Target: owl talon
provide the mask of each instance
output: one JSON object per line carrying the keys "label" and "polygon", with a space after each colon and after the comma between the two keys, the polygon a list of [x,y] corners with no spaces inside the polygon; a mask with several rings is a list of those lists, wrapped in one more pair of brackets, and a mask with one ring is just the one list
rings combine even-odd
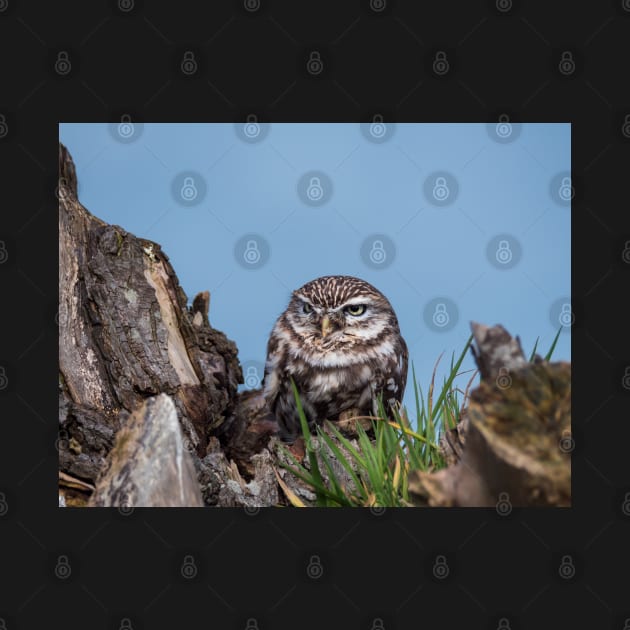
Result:
{"label": "owl talon", "polygon": [[372,428],[372,419],[368,416],[360,415],[360,414],[358,409],[350,409],[340,413],[338,418],[334,423],[346,437],[354,438],[358,436],[358,425],[366,432],[370,432]]}

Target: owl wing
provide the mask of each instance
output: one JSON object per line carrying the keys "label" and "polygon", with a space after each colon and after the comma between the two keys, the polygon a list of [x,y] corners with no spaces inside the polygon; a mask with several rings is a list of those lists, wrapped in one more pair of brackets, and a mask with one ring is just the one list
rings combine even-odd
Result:
{"label": "owl wing", "polygon": [[[374,396],[382,395],[383,403],[386,410],[397,404],[402,402],[407,381],[408,361],[408,349],[403,337],[398,337],[398,346],[393,354],[389,356],[382,368],[377,370],[376,375],[373,392]],[[376,397],[374,400],[374,413],[377,413]]]}
{"label": "owl wing", "polygon": [[272,410],[275,404],[275,400],[279,394],[283,366],[285,363],[285,355],[284,348],[279,335],[275,334],[275,329],[269,339],[267,346],[267,355],[262,383],[264,395],[268,405]]}
{"label": "owl wing", "polygon": [[400,344],[400,351],[398,359],[397,372],[399,380],[400,397],[399,402],[402,402],[407,381],[408,369],[408,348],[404,339],[401,335],[399,338]]}

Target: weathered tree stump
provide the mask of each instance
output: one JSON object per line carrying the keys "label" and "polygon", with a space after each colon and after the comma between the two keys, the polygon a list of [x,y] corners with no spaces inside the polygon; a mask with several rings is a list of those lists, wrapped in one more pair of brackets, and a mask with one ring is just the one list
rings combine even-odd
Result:
{"label": "weathered tree stump", "polygon": [[[464,441],[457,449],[458,462],[435,473],[414,472],[410,477],[409,488],[419,506],[495,506],[499,503],[515,506],[571,506],[571,488],[570,443],[571,437],[571,366],[567,362],[547,363],[539,359],[530,364],[525,358],[518,339],[513,339],[501,325],[490,328],[479,324],[471,324],[477,348],[473,351],[481,376],[481,383],[471,394],[465,416]],[[451,440],[458,440],[460,435],[451,433]]]}
{"label": "weathered tree stump", "polygon": [[116,226],[108,225],[88,212],[77,199],[77,183],[74,164],[65,146],[59,145],[59,358],[60,432],[59,447],[61,471],[88,483],[94,484],[121,427],[120,416],[123,412],[133,413],[149,397],[166,392],[173,400],[187,445],[201,458],[205,457],[208,440],[231,416],[242,374],[235,344],[210,326],[208,319],[209,293],[199,294],[190,309],[170,262],[157,243],[139,238]]}

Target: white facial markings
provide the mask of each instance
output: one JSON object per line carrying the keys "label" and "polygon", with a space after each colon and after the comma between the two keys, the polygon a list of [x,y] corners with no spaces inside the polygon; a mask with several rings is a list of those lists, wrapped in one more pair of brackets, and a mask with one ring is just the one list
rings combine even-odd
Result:
{"label": "white facial markings", "polygon": [[348,299],[343,305],[338,308],[344,308],[348,306],[355,305],[362,305],[364,304],[369,307],[374,302],[367,296],[357,296]]}
{"label": "white facial markings", "polygon": [[[319,368],[345,368],[374,360],[381,361],[395,352],[393,342],[385,340],[372,347],[364,347],[364,342],[372,341],[387,332],[390,325],[388,314],[381,311],[381,300],[370,295],[357,295],[343,300],[342,304],[333,308],[326,308],[317,304],[326,298],[328,302],[337,303],[345,297],[340,285],[331,286],[331,295],[325,296],[321,286],[314,287],[308,295],[295,292],[293,298],[299,301],[295,308],[287,312],[284,324],[277,326],[274,332],[284,350],[290,354],[291,358]],[[316,320],[324,314],[342,317],[342,329],[332,332],[323,340],[319,327],[315,325]],[[366,305],[365,312],[357,317],[342,311],[352,305]],[[312,307],[313,313],[303,313],[302,308],[305,303]],[[360,348],[360,353],[353,349]]]}
{"label": "white facial markings", "polygon": [[[387,328],[388,324],[387,319],[383,317],[371,319],[369,327],[361,326],[360,325],[348,326],[347,332],[349,337],[355,337],[364,340],[370,340],[377,337]],[[359,318],[354,318],[358,320]]]}

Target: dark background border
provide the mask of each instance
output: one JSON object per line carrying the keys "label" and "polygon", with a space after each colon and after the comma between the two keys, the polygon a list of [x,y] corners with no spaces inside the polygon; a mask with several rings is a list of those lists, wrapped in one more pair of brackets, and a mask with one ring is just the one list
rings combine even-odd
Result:
{"label": "dark background border", "polygon": [[[423,625],[458,628],[623,628],[630,612],[625,575],[630,562],[630,479],[627,450],[630,383],[623,378],[630,365],[627,295],[630,225],[627,195],[630,133],[623,123],[630,114],[630,5],[629,0],[539,3],[509,0],[450,3],[391,0],[355,2],[254,1],[209,3],[138,1],[84,2],[34,2],[0,0],[0,236],[7,259],[0,265],[2,336],[0,348],[0,420],[3,432],[0,447],[0,628],[58,627],[63,628],[289,628],[416,628]],[[494,121],[504,112],[514,121],[571,121],[573,132],[573,333],[573,509],[515,511],[503,518],[493,510],[260,510],[133,510],[128,516],[115,510],[58,510],[56,497],[57,365],[57,122],[117,121],[123,111],[135,121],[235,121],[255,112],[261,121],[369,121],[377,111],[388,121]],[[186,50],[193,50],[199,67],[191,78],[180,73],[180,61]],[[319,51],[324,70],[315,77],[305,70],[311,51]],[[450,67],[444,76],[432,71],[436,52],[445,50]],[[181,577],[183,556],[193,555],[198,570],[192,580]],[[444,555],[450,571],[445,580],[434,578],[435,556]],[[60,51],[66,51],[72,67],[65,77],[54,71]],[[311,580],[306,569],[313,556],[320,556],[322,576]],[[575,64],[569,75],[559,72],[559,62],[568,50]],[[574,569],[567,580],[558,572],[566,555]],[[67,556],[70,574],[59,572],[59,556]]]}

